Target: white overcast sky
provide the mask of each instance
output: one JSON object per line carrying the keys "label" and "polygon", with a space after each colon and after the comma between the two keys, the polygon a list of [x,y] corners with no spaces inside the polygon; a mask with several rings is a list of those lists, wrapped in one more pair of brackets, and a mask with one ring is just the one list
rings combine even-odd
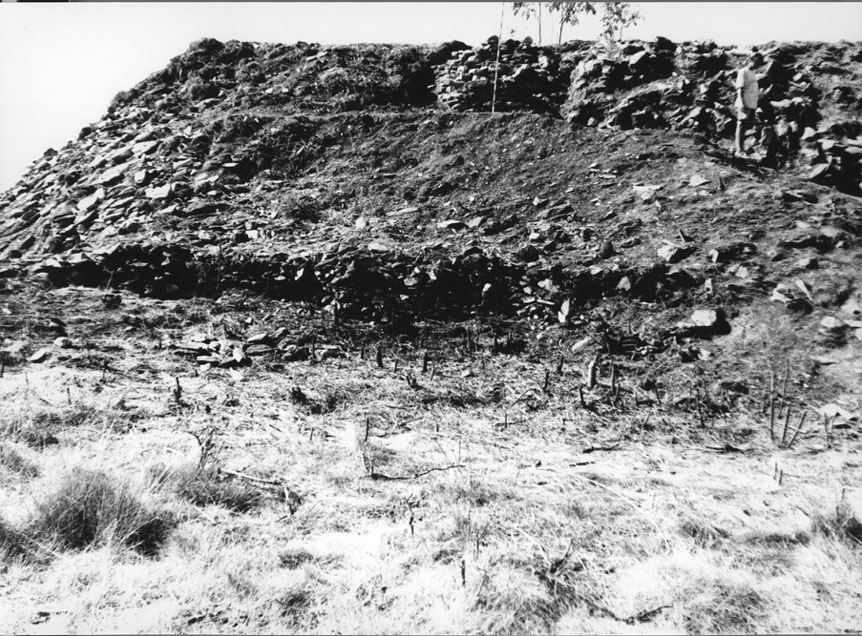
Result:
{"label": "white overcast sky", "polygon": [[[114,94],[134,85],[184,51],[189,43],[201,37],[291,43],[299,40],[324,43],[429,43],[457,39],[475,46],[499,30],[502,13],[504,37],[537,37],[537,25],[514,18],[509,7],[497,2],[354,3],[234,2],[103,2],[58,4],[16,3],[0,2],[0,191],[12,186],[48,147],[59,149],[84,126],[101,118]],[[657,3],[634,3],[644,20],[624,33],[624,37],[650,39],[661,34],[675,41],[711,39],[722,45],[746,46],[775,40],[862,41],[862,3],[797,2]],[[596,20],[585,20],[577,28],[567,30],[564,37],[589,39],[599,35]],[[544,31],[546,41],[551,30],[549,23]]]}

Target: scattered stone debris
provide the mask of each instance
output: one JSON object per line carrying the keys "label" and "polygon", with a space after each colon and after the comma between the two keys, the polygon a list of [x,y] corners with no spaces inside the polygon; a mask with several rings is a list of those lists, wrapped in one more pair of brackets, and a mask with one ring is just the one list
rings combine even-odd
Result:
{"label": "scattered stone debris", "polygon": [[671,264],[677,263],[683,260],[690,255],[694,253],[695,249],[693,246],[679,246],[668,242],[658,249],[657,252],[658,256]]}
{"label": "scattered stone debris", "polygon": [[50,355],[50,350],[47,348],[41,348],[34,353],[28,357],[28,362],[33,363],[38,363],[47,360]]}
{"label": "scattered stone debris", "polygon": [[731,329],[727,321],[724,311],[721,309],[697,309],[691,315],[687,321],[680,322],[677,326],[682,334],[703,337],[715,335],[724,335],[730,333]]}
{"label": "scattered stone debris", "polygon": [[[856,115],[857,94],[844,78],[818,72],[818,43],[768,44],[763,50],[762,109],[775,128],[777,149],[770,164],[788,178],[769,188],[773,198],[729,201],[724,194],[758,168],[738,162],[727,152],[734,127],[732,78],[745,53],[706,42],[626,42],[617,55],[585,40],[547,46],[492,37],[476,48],[455,41],[433,46],[342,46],[259,44],[203,40],[113,101],[107,114],[59,151],[47,150],[17,185],[0,196],[0,292],[20,276],[32,276],[47,288],[74,285],[103,288],[106,309],[120,308],[127,292],[162,298],[213,296],[237,288],[284,300],[312,302],[335,317],[408,325],[420,318],[458,319],[491,314],[579,330],[590,310],[614,298],[646,307],[695,307],[708,299],[760,295],[797,312],[841,309],[845,325],[822,324],[820,336],[830,346],[859,332],[848,321],[861,315],[855,287],[823,291],[792,276],[828,271],[830,255],[854,246],[862,233],[850,207],[832,198],[836,193],[859,194],[862,128]],[[255,359],[327,359],[339,351],[260,336],[258,340],[215,339],[177,345],[176,352],[200,363],[237,368]],[[678,328],[693,337],[719,335],[730,326],[718,310],[700,309]],[[610,152],[563,165],[556,161],[569,139],[586,138]],[[773,228],[756,207],[781,206],[795,222]],[[670,131],[711,160],[694,161],[661,135]],[[467,141],[475,133],[500,150],[490,164]],[[664,159],[677,162],[674,179],[641,169]],[[374,149],[395,139],[422,151],[386,154]],[[705,211],[690,225],[675,212],[694,201]],[[765,259],[797,268],[773,279],[764,268]],[[703,232],[717,222],[747,228],[747,234]],[[553,164],[554,180],[534,181],[533,168]],[[840,54],[858,62],[859,45],[846,43]],[[28,358],[3,343],[9,361]],[[629,139],[638,140],[637,152],[619,151]],[[356,173],[362,187],[340,176]],[[500,117],[469,116],[494,110]]]}
{"label": "scattered stone debris", "polygon": [[831,316],[826,316],[821,320],[818,333],[822,345],[833,348],[841,346],[845,343],[848,326],[845,322],[838,318]]}

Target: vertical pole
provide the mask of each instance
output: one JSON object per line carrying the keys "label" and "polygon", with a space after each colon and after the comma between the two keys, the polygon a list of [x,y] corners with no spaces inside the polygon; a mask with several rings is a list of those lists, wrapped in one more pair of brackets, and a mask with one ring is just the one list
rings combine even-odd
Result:
{"label": "vertical pole", "polygon": [[542,2],[536,2],[537,8],[538,32],[538,39],[539,41],[538,43],[541,47],[542,41],[542,6],[543,8]]}
{"label": "vertical pole", "polygon": [[501,2],[501,16],[499,34],[496,54],[493,89],[492,94],[491,114],[495,113],[496,98],[498,79],[499,62],[500,54],[500,49],[503,32],[503,22],[506,4]]}

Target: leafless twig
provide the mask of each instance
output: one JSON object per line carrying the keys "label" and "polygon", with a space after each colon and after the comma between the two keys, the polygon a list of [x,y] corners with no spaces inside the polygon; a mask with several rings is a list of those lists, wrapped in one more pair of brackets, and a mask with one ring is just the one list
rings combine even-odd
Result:
{"label": "leafless twig", "polygon": [[283,485],[281,481],[257,477],[249,475],[236,471],[220,468],[219,472],[250,481],[263,484],[280,486]]}
{"label": "leafless twig", "polygon": [[786,409],[784,422],[781,439],[780,445],[784,447],[787,432],[790,419],[791,411],[789,404]]}
{"label": "leafless twig", "polygon": [[770,428],[769,426],[770,434],[770,439],[774,441],[775,437],[774,431],[775,411],[775,391],[774,386],[775,376],[774,371],[771,371],[770,376],[770,391],[769,406]]}
{"label": "leafless twig", "polygon": [[373,480],[387,481],[406,480],[416,479],[423,476],[434,472],[465,468],[464,464],[455,464],[450,466],[440,467],[436,467],[421,471],[408,476],[393,476],[375,472],[368,473],[367,477]]}
{"label": "leafless twig", "polygon": [[786,448],[791,448],[804,424],[807,414],[807,410],[803,410],[800,419],[799,423],[795,431],[786,446]]}

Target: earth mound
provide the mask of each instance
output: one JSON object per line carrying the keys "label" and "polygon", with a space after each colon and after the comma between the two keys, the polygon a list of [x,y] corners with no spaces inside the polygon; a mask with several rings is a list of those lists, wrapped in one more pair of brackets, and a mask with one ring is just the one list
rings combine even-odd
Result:
{"label": "earth mound", "polygon": [[775,134],[745,161],[731,155],[735,72],[747,52],[706,42],[626,42],[613,52],[584,41],[537,47],[529,40],[500,42],[494,36],[477,48],[455,41],[433,46],[267,44],[203,39],[134,87],[117,95],[105,115],[59,151],[49,150],[0,201],[4,287],[11,288],[16,277],[32,277],[48,286],[78,285],[119,289],[159,298],[217,297],[234,289],[323,308],[335,322],[359,320],[393,334],[412,333],[427,320],[492,323],[495,336],[512,329],[544,334],[570,352],[629,356],[632,360],[702,361],[720,354],[708,341],[722,342],[720,358],[732,363],[754,334],[766,359],[823,354],[822,349],[858,352],[862,329],[860,181],[862,44],[766,43],[761,79],[763,117]]}
{"label": "earth mound", "polygon": [[162,633],[758,633],[859,631],[862,581],[862,492],[859,487],[862,398],[862,200],[860,196],[860,43],[771,43],[764,46],[761,107],[774,135],[743,160],[732,153],[734,73],[746,52],[709,43],[628,42],[611,52],[584,41],[544,47],[513,40],[479,47],[224,43],[208,38],[113,100],[107,114],[58,151],[49,150],[0,201],[0,588],[0,613],[14,633],[141,632]]}

